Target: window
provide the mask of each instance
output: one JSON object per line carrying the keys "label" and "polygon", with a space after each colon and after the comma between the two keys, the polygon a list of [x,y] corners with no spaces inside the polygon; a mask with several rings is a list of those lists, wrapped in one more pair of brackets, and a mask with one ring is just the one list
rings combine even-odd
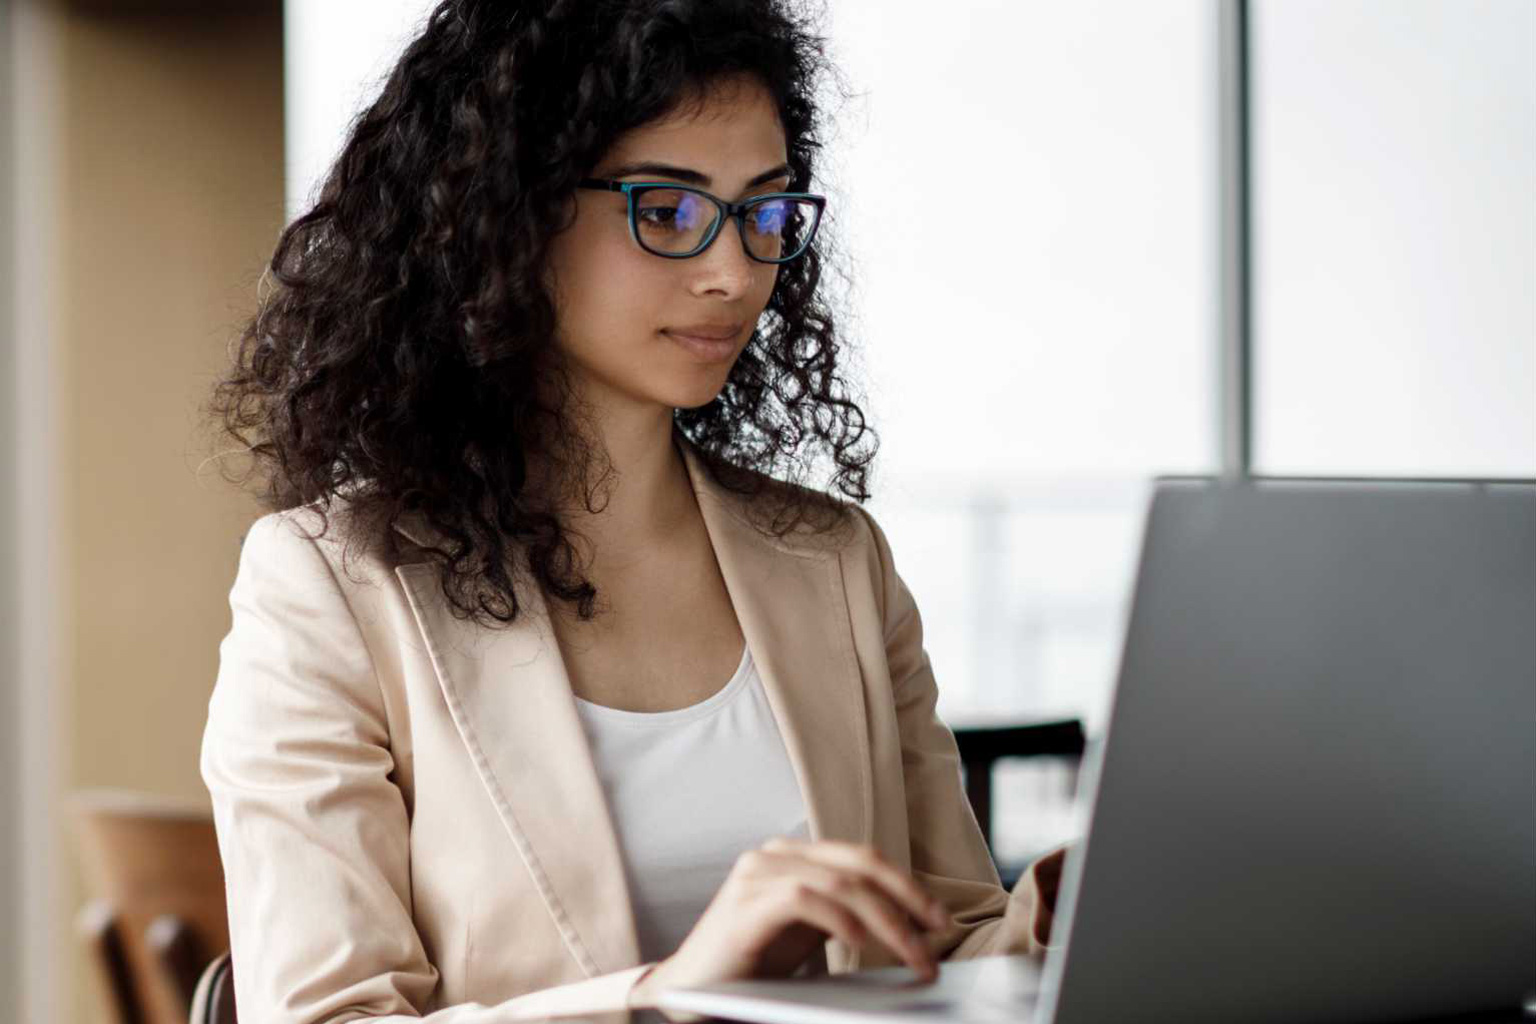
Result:
{"label": "window", "polygon": [[[833,9],[834,55],[862,96],[845,111],[829,187],[849,238],[862,353],[884,449],[873,510],[890,537],[896,564],[918,601],[941,695],[940,714],[951,724],[1082,716],[1091,732],[1102,727],[1115,674],[1150,476],[1162,472],[1210,472],[1216,465],[1217,298],[1216,9],[1209,1],[1136,5],[1095,0],[1070,4],[958,0],[938,31],[931,20],[895,17],[881,0],[841,0]],[[1006,862],[1070,834],[1066,784],[1047,770],[1004,763],[996,775],[994,852]]]}
{"label": "window", "polygon": [[288,218],[293,219],[311,202],[318,185],[339,152],[348,124],[378,93],[386,75],[408,42],[417,34],[436,3],[425,0],[286,0],[284,9],[285,83],[285,133]]}
{"label": "window", "polygon": [[1361,2],[1357,0],[1272,0],[1254,5],[1252,27],[1256,465],[1263,473],[1425,476],[1536,476],[1536,119],[1535,6],[1523,0]]}

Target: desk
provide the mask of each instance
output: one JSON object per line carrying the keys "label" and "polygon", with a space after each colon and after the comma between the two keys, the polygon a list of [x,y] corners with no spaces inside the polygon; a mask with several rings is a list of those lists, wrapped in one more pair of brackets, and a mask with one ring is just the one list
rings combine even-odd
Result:
{"label": "desk", "polygon": [[[1529,1024],[1536,1019],[1536,1013],[1523,1013],[1517,1009],[1501,1013],[1463,1015],[1451,1017],[1422,1018],[1402,1024]],[[593,1024],[672,1024],[660,1011],[642,1010],[623,1014],[617,1014],[593,1019]],[[751,1022],[734,1022],[728,1018],[705,1018],[700,1024],[751,1024]]]}
{"label": "desk", "polygon": [[[1522,1012],[1516,1009],[1504,1012],[1487,1014],[1476,1014],[1447,1017],[1422,1018],[1402,1024],[1532,1024],[1536,1019],[1536,1012]],[[642,1010],[595,1019],[593,1024],[672,1024],[660,1011]],[[711,1017],[703,1020],[700,1024],[752,1024],[752,1022],[736,1022],[726,1018]]]}
{"label": "desk", "polygon": [[[903,967],[887,967],[818,979],[814,986],[791,980],[722,983],[702,993],[674,993],[669,1004],[674,1010],[694,1010],[709,1016],[686,1018],[693,1022],[731,1020],[751,1024],[750,1019],[774,1015],[782,1022],[832,1020],[841,1024],[907,1020],[937,1022],[967,1019],[1026,1024],[1041,1010],[1041,991],[1048,978],[1044,962],[1032,956],[1002,956],[943,962],[937,983],[913,987],[911,974]],[[1395,1000],[1398,1012],[1423,1013],[1419,1007],[1450,1006],[1492,990],[1471,988],[1458,998],[1445,998],[1450,990],[1424,989],[1426,997],[1416,1003],[1400,998],[1409,989],[1397,988],[1398,999],[1356,998],[1379,992],[1383,977],[1359,973],[1358,992],[1336,991],[1333,998],[1326,998],[1327,989],[1269,987],[1256,990],[1271,993],[1221,1005],[1235,1011],[1223,1019],[1217,1006],[1200,999],[1203,976],[1185,970],[1176,975],[1160,976],[1162,993],[1146,992],[1147,1000],[1136,999],[1134,989],[1119,989],[1126,1017],[1180,1020],[1176,1015],[1159,1016],[1158,1008],[1204,1021],[1285,1020],[1288,1012],[1297,1014],[1296,1020],[1317,1021],[1332,1013],[1334,1022],[1351,1020],[1342,1013],[1366,1014]],[[1443,1020],[1447,1024],[1533,1024],[1536,1007],[1528,1004],[1524,1014],[1517,1005],[1496,1012],[1373,1019],[1417,1024]],[[668,1024],[667,1011],[635,1012],[635,1024]],[[1066,1009],[1074,1024],[1098,1012],[1079,1002]],[[1180,998],[1169,1002],[1175,988]]]}

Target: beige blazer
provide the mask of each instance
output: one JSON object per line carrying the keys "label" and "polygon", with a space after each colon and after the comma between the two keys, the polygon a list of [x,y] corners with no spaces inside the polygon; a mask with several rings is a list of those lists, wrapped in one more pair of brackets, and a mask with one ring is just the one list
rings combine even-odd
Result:
{"label": "beige blazer", "polygon": [[[261,517],[245,539],[201,752],[201,774],[211,794],[225,876],[237,1004],[244,1024],[419,1018],[452,1024],[622,1010],[640,972],[634,918],[616,837],[544,604],[534,588],[513,627],[488,631],[451,615],[432,564],[409,553],[393,562],[367,550],[343,567],[337,542],[307,537],[314,516],[301,510]],[[884,534],[864,511],[836,544],[804,532],[771,540],[747,522],[740,497],[716,484],[691,445],[679,439],[707,530],[807,805],[812,836],[870,844],[912,874],[953,912],[953,927],[932,939],[938,956],[952,958],[1042,949],[1035,937],[1038,886],[1031,870],[1012,894],[1002,888],[965,795],[953,736],[935,715],[936,688],[913,599],[896,572]],[[882,946],[857,950],[829,939],[824,967],[832,973],[897,962]],[[400,529],[416,545],[429,540],[420,526]]]}

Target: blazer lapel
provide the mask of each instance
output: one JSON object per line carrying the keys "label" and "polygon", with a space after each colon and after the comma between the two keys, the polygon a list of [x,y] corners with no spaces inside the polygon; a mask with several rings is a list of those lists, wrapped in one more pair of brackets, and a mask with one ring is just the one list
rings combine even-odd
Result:
{"label": "blazer lapel", "polygon": [[836,552],[815,544],[798,544],[764,535],[745,518],[744,499],[715,482],[691,443],[679,437],[688,471],[731,601],[759,672],[808,809],[812,837],[867,843],[872,835],[872,798],[871,762],[862,677],[856,659],[840,562]]}
{"label": "blazer lapel", "polygon": [[453,617],[442,594],[436,565],[419,563],[396,568],[424,637],[450,713],[502,822],[533,879],[569,951],[589,977],[640,963],[632,907],[616,835],[542,595],[532,586],[519,595],[523,607],[511,627],[489,630]]}

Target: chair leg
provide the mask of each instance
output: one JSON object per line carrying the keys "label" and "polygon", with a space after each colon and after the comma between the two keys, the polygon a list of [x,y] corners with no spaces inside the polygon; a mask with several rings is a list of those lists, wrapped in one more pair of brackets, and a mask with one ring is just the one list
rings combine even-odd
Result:
{"label": "chair leg", "polygon": [[993,761],[988,760],[973,762],[965,765],[965,787],[967,796],[975,814],[985,842],[990,852],[992,836],[992,777]]}
{"label": "chair leg", "polygon": [[144,1013],[133,980],[123,943],[120,918],[115,909],[105,900],[90,900],[81,910],[76,921],[77,929],[92,951],[105,985],[116,1024],[145,1024]]}
{"label": "chair leg", "polygon": [[184,1017],[190,1012],[195,991],[205,964],[197,939],[185,921],[172,914],[164,914],[154,919],[146,930],[145,938],[150,951],[171,991],[177,995],[179,1008]]}

